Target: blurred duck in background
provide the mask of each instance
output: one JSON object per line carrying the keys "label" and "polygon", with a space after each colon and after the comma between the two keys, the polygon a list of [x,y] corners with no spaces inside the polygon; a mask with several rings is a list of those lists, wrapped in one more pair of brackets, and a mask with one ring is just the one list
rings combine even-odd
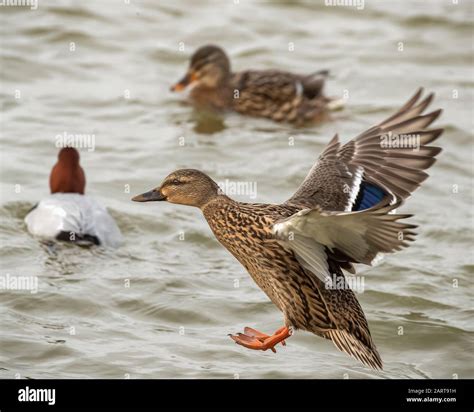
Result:
{"label": "blurred duck in background", "polygon": [[249,70],[233,73],[229,59],[225,52],[220,47],[213,45],[208,45],[200,48],[192,55],[189,67],[184,77],[177,83],[171,87],[171,91],[181,91],[192,85],[190,96],[192,102],[198,107],[215,111],[233,110],[243,115],[268,118],[280,122],[288,122],[299,125],[318,120],[329,110],[339,108],[340,104],[335,100],[325,97],[322,90],[329,72],[325,70],[305,75],[276,70]]}
{"label": "blurred duck in background", "polygon": [[84,194],[86,181],[84,172],[79,162],[79,153],[75,148],[68,147],[60,149],[58,160],[51,172],[49,181],[51,194],[39,202],[28,214],[24,219],[28,230],[31,234],[39,238],[49,240],[60,240],[72,242],[84,245],[99,245],[107,247],[118,247],[122,242],[122,235],[117,225],[106,209],[94,199]]}

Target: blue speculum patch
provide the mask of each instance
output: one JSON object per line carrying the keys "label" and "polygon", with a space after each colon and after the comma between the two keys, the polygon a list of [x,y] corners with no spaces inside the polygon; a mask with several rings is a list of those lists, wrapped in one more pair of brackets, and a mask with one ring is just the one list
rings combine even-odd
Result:
{"label": "blue speculum patch", "polygon": [[373,206],[382,200],[385,195],[384,191],[378,187],[372,184],[366,182],[362,182],[360,188],[357,198],[352,209],[354,211],[364,210]]}

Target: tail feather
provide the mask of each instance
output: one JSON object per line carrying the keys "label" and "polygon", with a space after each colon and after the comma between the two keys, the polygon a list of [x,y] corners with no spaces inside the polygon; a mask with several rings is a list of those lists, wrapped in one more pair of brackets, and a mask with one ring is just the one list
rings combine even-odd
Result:
{"label": "tail feather", "polygon": [[316,72],[302,78],[301,83],[303,87],[303,92],[305,96],[309,99],[314,99],[318,97],[322,96],[325,81],[329,73],[329,70],[323,70]]}
{"label": "tail feather", "polygon": [[376,370],[383,370],[383,364],[380,356],[377,350],[373,344],[369,347],[347,331],[339,329],[331,329],[325,333],[325,337],[331,340],[339,350],[353,357],[358,360],[366,366]]}

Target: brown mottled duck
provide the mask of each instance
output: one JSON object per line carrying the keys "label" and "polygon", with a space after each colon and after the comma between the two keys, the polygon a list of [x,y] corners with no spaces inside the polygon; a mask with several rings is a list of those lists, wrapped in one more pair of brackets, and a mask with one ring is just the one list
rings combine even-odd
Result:
{"label": "brown mottled duck", "polygon": [[[343,270],[355,273],[353,263],[370,264],[379,253],[390,253],[407,246],[414,238],[414,225],[400,221],[413,215],[399,214],[395,211],[428,176],[424,170],[432,166],[441,149],[430,145],[444,130],[427,128],[440,115],[441,110],[422,115],[433,98],[433,93],[421,100],[421,88],[403,107],[392,116],[342,145],[337,135],[331,140],[294,195],[283,204],[254,204],[237,202],[225,195],[211,178],[198,170],[187,169],[174,171],[155,189],[134,197],[134,202],[165,201],[200,208],[217,239],[228,249],[247,270],[257,284],[283,313],[285,325],[270,335],[246,327],[243,333],[230,336],[236,343],[250,349],[275,351],[275,345],[282,343],[297,329],[305,330],[332,341],[337,348],[375,369],[382,369],[382,361],[372,339],[364,313],[353,291],[346,287],[346,278]],[[341,279],[343,287],[332,287],[334,279],[339,286]]]}
{"label": "brown mottled duck", "polygon": [[184,77],[170,89],[174,91],[181,91],[189,86],[193,86],[190,94],[191,100],[196,106],[217,111],[232,110],[244,115],[268,118],[277,121],[284,121],[296,124],[302,124],[319,119],[324,114],[331,100],[323,95],[323,88],[328,71],[324,70],[305,75],[276,70],[250,70],[234,73],[232,72],[229,58],[221,48],[213,45],[208,45],[200,48],[192,55],[189,67]]}

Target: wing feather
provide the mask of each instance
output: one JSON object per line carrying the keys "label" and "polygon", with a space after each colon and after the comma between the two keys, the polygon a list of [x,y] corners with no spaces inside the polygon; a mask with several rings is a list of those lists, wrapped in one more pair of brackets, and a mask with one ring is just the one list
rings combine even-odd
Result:
{"label": "wing feather", "polygon": [[309,262],[321,259],[320,245],[327,247],[331,250],[339,250],[353,262],[362,263],[370,265],[374,258],[380,253],[390,253],[408,246],[408,242],[412,240],[415,233],[410,230],[417,226],[398,221],[412,216],[405,214],[395,214],[391,213],[399,206],[400,202],[391,205],[387,203],[390,199],[386,198],[386,204],[356,212],[324,212],[319,208],[303,210],[275,224],[273,228],[274,235],[282,241],[310,266],[314,268]]}
{"label": "wing feather", "polygon": [[393,115],[341,146],[337,135],[331,140],[296,192],[286,203],[311,208],[318,206],[325,210],[340,211],[352,211],[355,190],[361,190],[363,182],[374,185],[392,197],[392,202],[403,202],[429,175],[424,171],[433,165],[442,148],[428,146],[442,134],[443,129],[427,129],[440,115],[442,111],[437,110],[427,114],[421,114],[435,98],[433,92],[419,102],[423,90],[420,88],[411,99]]}

